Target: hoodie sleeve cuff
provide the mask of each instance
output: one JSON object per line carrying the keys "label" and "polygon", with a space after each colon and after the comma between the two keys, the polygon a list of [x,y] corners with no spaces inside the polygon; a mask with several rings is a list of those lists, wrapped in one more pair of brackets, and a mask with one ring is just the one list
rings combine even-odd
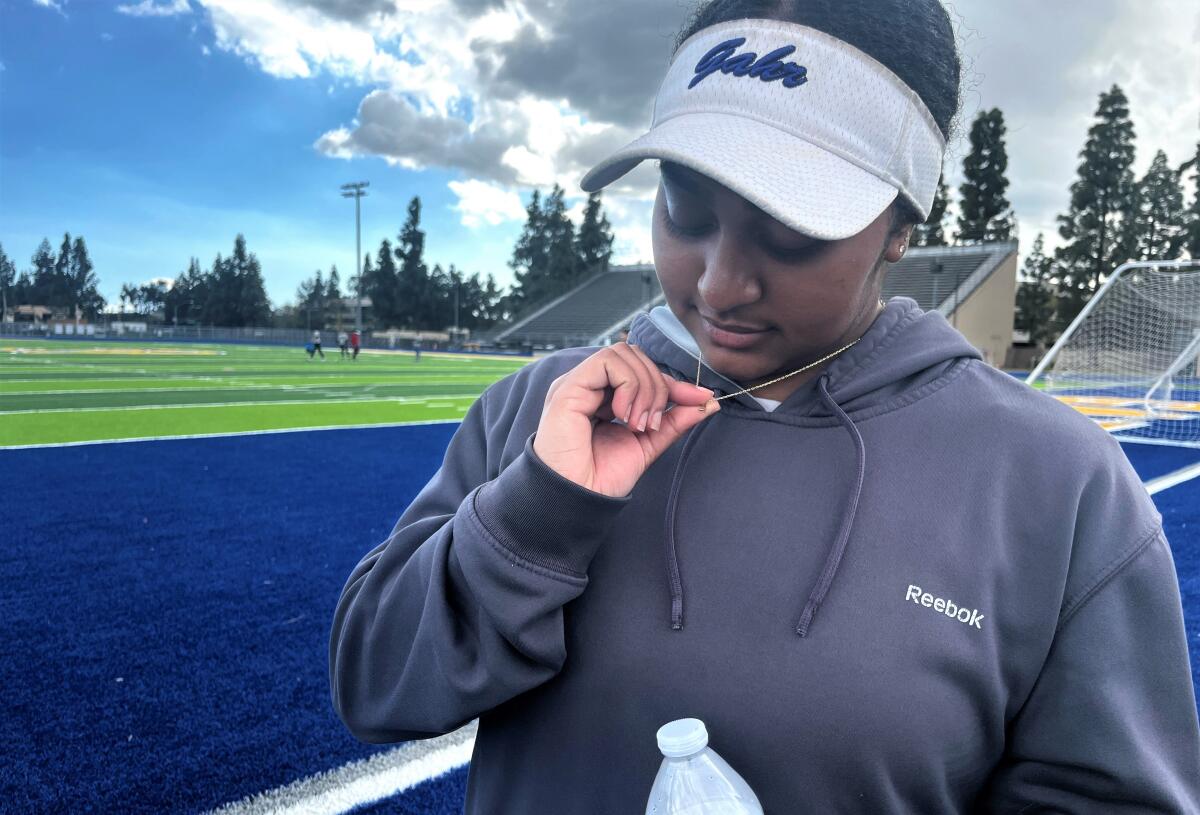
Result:
{"label": "hoodie sleeve cuff", "polygon": [[473,508],[480,521],[496,540],[516,556],[532,563],[577,577],[585,576],[587,568],[622,508],[631,500],[632,495],[616,498],[589,490],[562,476],[540,460],[533,449],[534,432],[526,441],[524,451],[495,479],[480,486],[475,493]]}

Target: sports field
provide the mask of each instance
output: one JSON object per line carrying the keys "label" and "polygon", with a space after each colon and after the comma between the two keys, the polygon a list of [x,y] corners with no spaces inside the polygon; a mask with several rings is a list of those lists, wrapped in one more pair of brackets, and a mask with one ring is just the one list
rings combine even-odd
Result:
{"label": "sports field", "polygon": [[307,427],[358,426],[461,419],[471,403],[487,386],[528,363],[530,359],[423,353],[419,361],[408,352],[363,352],[357,360],[343,359],[335,348],[311,360],[302,348],[259,346],[76,341],[25,341],[0,338],[0,447],[103,440],[215,434]]}
{"label": "sports field", "polygon": [[[444,815],[461,812],[473,735],[467,730],[423,742],[376,746],[356,742],[332,712],[327,671],[329,631],[337,598],[354,565],[386,537],[400,514],[435,473],[465,408],[489,385],[528,361],[429,354],[363,354],[357,362],[309,361],[300,348],[65,342],[0,342],[0,531],[0,586],[0,686],[7,690],[0,722],[0,812],[212,813],[219,815],[326,813]],[[1194,679],[1200,686],[1200,476],[1200,450],[1126,443],[1125,451],[1162,512],[1180,580]]]}

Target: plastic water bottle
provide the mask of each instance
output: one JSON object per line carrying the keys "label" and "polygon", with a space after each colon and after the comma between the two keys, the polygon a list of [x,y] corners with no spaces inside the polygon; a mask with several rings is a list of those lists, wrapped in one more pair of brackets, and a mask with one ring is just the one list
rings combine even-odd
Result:
{"label": "plastic water bottle", "polygon": [[657,741],[664,758],[652,787],[646,809],[646,815],[763,815],[763,810],[756,796],[744,779],[708,745],[708,732],[700,719],[684,718],[663,725],[657,732]]}

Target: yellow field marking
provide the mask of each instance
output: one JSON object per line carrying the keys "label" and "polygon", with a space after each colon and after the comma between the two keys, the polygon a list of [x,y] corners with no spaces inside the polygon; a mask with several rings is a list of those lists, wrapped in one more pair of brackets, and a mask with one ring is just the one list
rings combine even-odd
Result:
{"label": "yellow field marking", "polygon": [[1078,407],[1075,409],[1082,414],[1099,420],[1111,418],[1117,420],[1122,417],[1144,421],[1152,420],[1167,421],[1196,421],[1200,416],[1188,413],[1170,413],[1166,412],[1154,413],[1143,411],[1120,409],[1106,409]]}
{"label": "yellow field marking", "polygon": [[1200,402],[1190,402],[1170,400],[1152,402],[1153,414],[1145,408],[1145,403],[1140,400],[1123,399],[1111,397],[1057,396],[1058,399],[1083,414],[1092,417],[1123,417],[1172,421],[1193,421],[1200,417]]}
{"label": "yellow field marking", "polygon": [[1146,422],[1138,421],[1109,421],[1097,420],[1097,424],[1103,429],[1110,432],[1114,432],[1122,430],[1138,428],[1146,425]]}
{"label": "yellow field marking", "polygon": [[1086,405],[1126,406],[1136,404],[1138,400],[1127,397],[1114,397],[1094,396],[1072,395],[1055,396],[1061,401],[1071,406]]}

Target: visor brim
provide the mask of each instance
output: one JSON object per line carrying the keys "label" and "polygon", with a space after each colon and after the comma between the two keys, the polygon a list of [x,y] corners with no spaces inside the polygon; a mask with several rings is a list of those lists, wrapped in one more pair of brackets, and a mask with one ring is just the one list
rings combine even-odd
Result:
{"label": "visor brim", "polygon": [[645,159],[657,159],[677,163],[702,174],[727,187],[791,229],[821,240],[839,240],[856,235],[873,222],[899,194],[897,188],[836,154],[768,124],[741,116],[706,111],[679,115],[661,123],[596,165],[581,181],[582,190],[593,193],[619,179]]}

